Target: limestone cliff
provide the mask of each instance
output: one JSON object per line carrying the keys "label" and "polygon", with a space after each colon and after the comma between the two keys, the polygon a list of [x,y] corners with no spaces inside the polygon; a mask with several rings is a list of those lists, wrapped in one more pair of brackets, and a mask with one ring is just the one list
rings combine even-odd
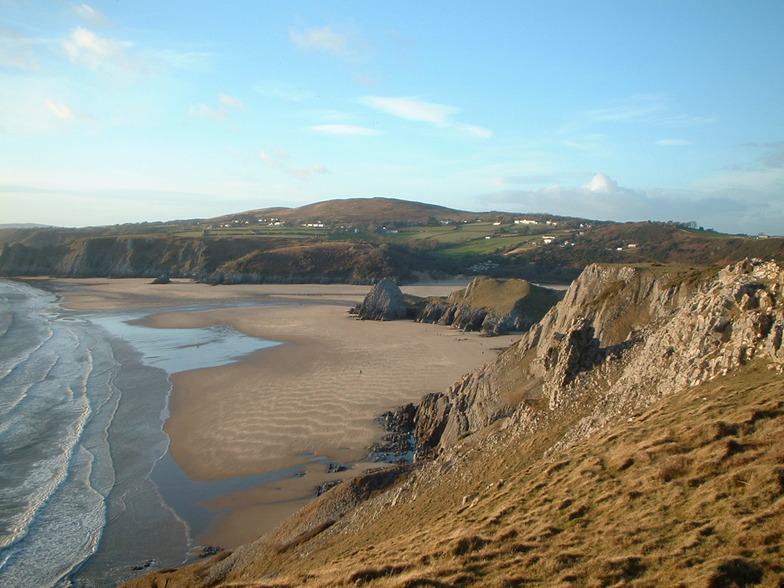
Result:
{"label": "limestone cliff", "polygon": [[154,277],[165,273],[178,277],[194,277],[214,271],[215,265],[213,259],[221,244],[213,245],[193,239],[100,236],[96,237],[76,237],[55,245],[31,246],[21,243],[4,246],[0,259],[0,273],[4,275],[24,276],[29,275],[49,275],[61,277]]}
{"label": "limestone cliff", "polygon": [[383,245],[336,242],[302,244],[292,247],[287,240],[244,238],[209,238],[168,236],[83,235],[49,231],[35,234],[26,239],[4,244],[0,253],[0,275],[13,276],[98,277],[155,277],[163,274],[215,284],[256,283],[354,283],[371,284],[387,274],[401,278],[407,274],[406,264],[411,262],[396,249]]}
{"label": "limestone cliff", "polygon": [[778,264],[756,260],[739,263],[720,270],[590,265],[569,288],[564,299],[522,337],[520,342],[478,372],[470,374],[444,392],[425,397],[417,412],[417,433],[421,456],[431,455],[435,447],[452,445],[459,437],[529,406],[521,401],[545,402],[552,412],[596,404],[568,436],[572,440],[580,438],[623,414],[633,414],[662,397],[726,373],[761,354],[779,365],[783,364],[782,333],[784,329],[784,273]]}

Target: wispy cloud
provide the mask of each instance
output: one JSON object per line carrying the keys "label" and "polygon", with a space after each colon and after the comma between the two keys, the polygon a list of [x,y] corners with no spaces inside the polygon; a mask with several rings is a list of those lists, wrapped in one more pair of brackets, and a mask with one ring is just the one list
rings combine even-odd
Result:
{"label": "wispy cloud", "polygon": [[225,94],[220,94],[218,99],[220,104],[226,106],[234,108],[240,110],[245,111],[247,109],[244,103],[241,99]]}
{"label": "wispy cloud", "polygon": [[203,103],[192,105],[189,109],[189,116],[192,118],[201,118],[210,119],[222,122],[232,119],[229,109],[234,109],[242,111],[247,110],[245,104],[241,99],[225,94],[219,94],[218,99],[218,106],[214,107],[210,107]]}
{"label": "wispy cloud", "polygon": [[480,126],[458,123],[453,123],[451,127],[470,137],[481,139],[487,139],[493,136],[490,130]]}
{"label": "wispy cloud", "polygon": [[744,191],[758,192],[772,202],[784,202],[780,195],[784,193],[784,142],[773,142],[771,143],[750,143],[742,146],[755,152],[752,160],[726,167],[725,171],[703,179],[697,184],[703,188],[713,190]]}
{"label": "wispy cloud", "polygon": [[74,5],[73,8],[74,12],[87,24],[93,27],[102,28],[107,28],[113,26],[113,22],[100,11],[86,4]]}
{"label": "wispy cloud", "polygon": [[66,121],[78,121],[89,122],[94,121],[94,117],[92,115],[73,109],[64,103],[46,99],[45,103],[51,114],[58,119]]}
{"label": "wispy cloud", "polygon": [[382,112],[408,120],[414,121],[425,122],[441,126],[449,126],[449,116],[461,112],[459,108],[440,104],[427,102],[414,98],[368,96],[359,99],[359,102]]}
{"label": "wispy cloud", "polygon": [[303,167],[291,166],[288,162],[290,158],[288,154],[281,150],[275,149],[270,152],[262,150],[258,152],[259,159],[268,167],[273,169],[277,169],[291,176],[304,181],[308,181],[313,179],[314,175],[323,175],[328,173],[328,169],[319,164]]}
{"label": "wispy cloud", "polygon": [[270,80],[255,85],[254,90],[266,98],[271,98],[297,104],[305,102],[314,98],[315,94],[314,92],[301,89],[283,81],[275,80]]}
{"label": "wispy cloud", "polygon": [[318,133],[336,135],[375,135],[380,134],[378,130],[366,127],[356,125],[340,124],[325,124],[308,127],[311,130]]}
{"label": "wispy cloud", "polygon": [[564,139],[564,145],[572,149],[583,151],[595,151],[601,148],[601,145],[605,138],[603,134],[595,134],[581,134],[571,138],[571,139]]}
{"label": "wispy cloud", "polygon": [[763,143],[748,143],[743,146],[758,150],[762,150],[762,153],[758,160],[758,163],[753,167],[774,168],[784,168],[784,141],[779,142]]}
{"label": "wispy cloud", "polygon": [[341,34],[334,31],[328,25],[320,28],[310,28],[302,30],[297,30],[291,29],[289,32],[290,39],[294,46],[303,50],[316,50],[325,51],[342,56],[348,54],[349,50],[349,39],[345,34]]}
{"label": "wispy cloud", "polygon": [[605,107],[588,110],[584,114],[584,118],[591,123],[613,123],[624,124],[643,123],[677,127],[699,125],[711,123],[717,121],[716,117],[686,114],[673,112],[668,98],[662,95],[650,94],[637,94],[619,100]]}
{"label": "wispy cloud", "polygon": [[381,75],[367,66],[374,52],[371,46],[361,32],[354,29],[345,29],[337,30],[330,26],[289,29],[289,38],[292,45],[300,51],[310,53],[317,53],[329,55],[339,60],[348,70],[356,82],[365,86],[375,85]]}
{"label": "wispy cloud", "polygon": [[32,71],[38,70],[40,65],[36,56],[36,48],[40,45],[39,41],[25,35],[18,31],[8,28],[0,27],[0,66],[21,70]]}
{"label": "wispy cloud", "polygon": [[228,120],[230,117],[229,113],[223,108],[211,108],[202,103],[193,105],[189,107],[189,116],[192,118],[199,118],[210,119],[222,122]]}
{"label": "wispy cloud", "polygon": [[476,138],[488,138],[492,136],[492,132],[482,127],[452,121],[450,117],[462,111],[457,107],[424,101],[417,98],[407,97],[392,97],[366,96],[359,99],[360,103],[390,115],[411,121],[427,123],[438,127],[455,129],[462,134]]}
{"label": "wispy cloud", "polygon": [[625,123],[638,122],[649,120],[656,115],[665,112],[667,108],[665,101],[660,96],[650,95],[633,95],[614,105],[607,107],[597,109],[589,110],[587,114],[589,118],[597,122],[621,122]]}
{"label": "wispy cloud", "polygon": [[94,71],[102,71],[119,74],[136,76],[147,69],[140,58],[129,53],[132,43],[115,39],[102,37],[90,30],[82,27],[77,27],[71,31],[70,37],[62,43],[67,57],[74,63],[83,65]]}

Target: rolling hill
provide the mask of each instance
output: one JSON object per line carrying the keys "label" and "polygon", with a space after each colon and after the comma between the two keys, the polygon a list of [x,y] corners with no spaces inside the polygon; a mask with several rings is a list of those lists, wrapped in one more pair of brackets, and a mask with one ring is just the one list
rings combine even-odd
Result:
{"label": "rolling hill", "polygon": [[461,211],[427,204],[387,198],[357,198],[322,202],[296,208],[265,208],[216,218],[71,229],[30,227],[0,230],[0,275],[155,277],[163,274],[215,283],[258,282],[304,282],[335,281],[373,283],[387,276],[401,283],[423,276],[438,277],[460,274],[569,283],[590,263],[647,263],[724,264],[750,257],[784,260],[784,239],[725,235],[676,223],[613,223],[548,215]]}

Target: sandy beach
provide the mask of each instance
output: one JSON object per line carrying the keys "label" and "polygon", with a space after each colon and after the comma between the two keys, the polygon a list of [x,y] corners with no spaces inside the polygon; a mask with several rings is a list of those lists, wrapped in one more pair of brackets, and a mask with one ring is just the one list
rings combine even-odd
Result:
{"label": "sandy beach", "polygon": [[[418,399],[424,394],[443,390],[465,373],[493,358],[498,351],[518,337],[485,338],[444,327],[403,321],[389,322],[358,321],[347,314],[348,308],[361,301],[370,287],[345,285],[253,285],[211,286],[184,281],[155,286],[142,279],[50,280],[67,308],[86,310],[141,308],[155,312],[144,323],[155,328],[186,328],[226,325],[252,336],[283,343],[254,353],[228,365],[174,373],[169,417],[164,428],[170,439],[170,455],[192,480],[227,479],[300,467],[297,473],[269,483],[224,494],[203,505],[221,514],[198,542],[230,547],[249,541],[273,527],[313,498],[314,488],[325,481],[345,478],[377,464],[365,463],[369,446],[383,434],[375,418],[385,411]],[[444,295],[462,286],[458,283],[407,286],[403,291],[419,295]],[[346,472],[327,474],[328,462],[338,462],[352,467]],[[193,305],[244,305],[194,310]]]}

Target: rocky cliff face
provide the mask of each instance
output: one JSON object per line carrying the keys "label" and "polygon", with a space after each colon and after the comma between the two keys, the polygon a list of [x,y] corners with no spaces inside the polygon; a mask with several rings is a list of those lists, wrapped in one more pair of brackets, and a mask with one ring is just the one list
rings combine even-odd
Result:
{"label": "rocky cliff face", "polygon": [[676,270],[653,267],[589,266],[569,289],[564,299],[495,362],[467,376],[447,390],[424,398],[417,411],[417,433],[420,459],[454,444],[461,436],[480,429],[501,418],[513,415],[518,422],[531,418],[530,406],[543,405],[556,414],[579,410],[582,418],[558,446],[565,446],[620,417],[635,414],[658,399],[726,373],[762,354],[781,367],[784,363],[782,336],[784,329],[784,270],[774,262],[746,261],[719,270]]}
{"label": "rocky cliff face", "polygon": [[433,302],[429,302],[416,319],[421,322],[451,326],[467,332],[479,332],[489,335],[498,335],[505,334],[511,331],[525,331],[533,324],[532,320],[517,313],[499,314],[486,308],[476,308],[468,304]]}
{"label": "rocky cliff face", "polygon": [[161,238],[95,237],[81,237],[57,245],[32,247],[21,243],[5,246],[0,257],[0,273],[7,275],[51,275],[61,277],[153,277],[165,273],[179,277],[193,277],[214,271],[209,244],[198,240]]}
{"label": "rocky cliff face", "polygon": [[417,262],[408,258],[399,250],[386,245],[346,242],[311,243],[292,246],[285,240],[246,238],[191,238],[162,235],[157,237],[100,235],[76,236],[64,233],[42,232],[24,240],[4,244],[0,256],[0,275],[15,276],[100,277],[155,277],[163,274],[181,278],[190,278],[214,284],[255,283],[350,283],[372,284],[384,276],[395,276],[398,280],[408,275],[408,267]]}

